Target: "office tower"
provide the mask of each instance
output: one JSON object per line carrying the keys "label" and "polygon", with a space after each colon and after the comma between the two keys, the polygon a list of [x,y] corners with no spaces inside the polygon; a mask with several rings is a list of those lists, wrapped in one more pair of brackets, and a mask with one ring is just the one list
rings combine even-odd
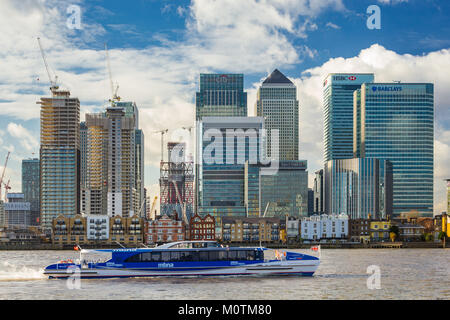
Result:
{"label": "office tower", "polygon": [[355,146],[355,151],[359,152],[361,157],[383,159],[387,159],[392,163],[393,171],[393,214],[396,218],[402,213],[417,212],[422,216],[433,217],[433,181],[434,139],[434,85],[430,83],[367,83],[362,85],[359,95],[361,101],[355,100],[355,108],[359,108],[360,115],[359,120],[360,124],[357,128],[355,143],[359,142],[359,147]]}
{"label": "office tower", "polygon": [[108,107],[104,113],[86,114],[87,138],[88,149],[87,154],[87,194],[88,204],[86,210],[88,214],[99,214],[113,216],[131,217],[135,212],[136,207],[135,158],[135,129],[134,116],[126,117],[123,107]]}
{"label": "office tower", "polygon": [[[299,104],[297,97],[296,86],[276,68],[263,82],[257,93],[257,100],[255,106],[255,111],[257,116],[264,117],[264,124],[267,131],[267,158],[278,157],[279,160],[298,160],[299,152]],[[271,150],[272,149],[271,142],[271,130],[278,130],[279,134],[278,145],[279,155],[272,155]]]}
{"label": "office tower", "polygon": [[206,116],[247,116],[247,94],[244,90],[244,78],[243,74],[200,74],[200,83],[199,92],[196,93],[196,121],[200,120]]}
{"label": "office tower", "polygon": [[85,214],[86,210],[86,204],[87,176],[87,127],[85,122],[80,122],[80,212]]}
{"label": "office tower", "polygon": [[319,169],[321,170],[316,171],[315,174],[313,190],[314,194],[314,209],[313,207],[314,214],[323,214],[324,212],[323,202],[324,200],[324,192],[323,173],[323,169]]}
{"label": "office tower", "polygon": [[[246,204],[245,186],[246,182],[246,161],[251,166],[257,165],[260,158],[260,135],[263,128],[263,118],[259,117],[204,117],[198,124],[199,139],[197,143],[198,175],[198,211],[201,216],[209,214],[215,218],[216,226],[216,235],[220,234],[221,217],[226,215],[237,216],[245,216],[249,213]],[[253,190],[254,182],[250,181],[248,190]],[[255,178],[260,177],[251,173],[247,178]],[[250,196],[251,201],[255,200]]]}
{"label": "office tower", "polygon": [[167,144],[168,156],[168,161],[160,163],[160,209],[161,215],[172,215],[175,211],[179,220],[183,219],[183,210],[186,209],[186,218],[185,222],[187,224],[193,214],[194,195],[193,188],[194,179],[193,168],[193,163],[186,160],[186,144],[179,142],[170,142]]}
{"label": "office tower", "polygon": [[40,192],[41,227],[47,231],[51,230],[52,219],[60,215],[67,217],[72,217],[79,212],[80,196],[80,152],[79,139],[80,105],[78,98],[72,98],[69,91],[53,89],[51,98],[43,97],[37,103],[41,105],[40,118],[41,122],[40,135],[40,175],[41,179]]}
{"label": "office tower", "polygon": [[135,179],[134,177],[136,193],[135,211],[142,219],[145,215],[145,203],[146,195],[145,197],[144,178],[145,155],[144,134],[141,129],[135,129]]}
{"label": "office tower", "polygon": [[325,165],[324,174],[325,213],[329,215],[346,214],[352,219],[385,219],[392,216],[392,166],[389,161],[372,158],[354,158],[350,159],[329,160]]}
{"label": "office tower", "polygon": [[20,227],[24,228],[28,227],[32,225],[31,214],[31,209],[30,202],[25,201],[23,193],[7,193],[7,201],[4,205],[5,216],[6,220],[6,226],[10,228],[13,227]]}
{"label": "office tower", "polygon": [[22,159],[22,192],[24,195],[24,202],[30,202],[30,214],[31,218],[30,225],[39,225],[40,209],[40,202],[39,198],[40,192],[40,163],[39,159],[36,158],[32,159]]}
{"label": "office tower", "polygon": [[308,188],[308,215],[310,216],[314,214],[314,192],[312,188]]}
{"label": "office tower", "polygon": [[324,115],[324,161],[339,159],[346,159],[353,158],[353,94],[355,90],[360,88],[363,83],[369,83],[374,81],[374,74],[369,74],[357,73],[353,74],[333,73],[328,75],[323,84],[323,95],[324,99],[323,103]]}
{"label": "office tower", "polygon": [[261,199],[260,206],[261,214],[267,217],[271,217],[275,216],[284,218],[286,216],[297,217],[304,217],[308,215],[308,181],[307,160],[286,160],[279,162],[279,168],[277,174],[263,175],[260,176],[261,182],[260,187]]}
{"label": "office tower", "polygon": [[4,201],[2,200],[0,200],[0,227],[6,227],[6,219],[4,207]]}

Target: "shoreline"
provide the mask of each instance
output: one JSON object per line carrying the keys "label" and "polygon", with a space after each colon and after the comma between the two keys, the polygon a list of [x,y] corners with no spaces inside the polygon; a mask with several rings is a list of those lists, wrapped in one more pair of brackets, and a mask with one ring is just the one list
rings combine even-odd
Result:
{"label": "shoreline", "polygon": [[[309,249],[313,246],[321,245],[321,249],[410,249],[414,248],[433,249],[445,249],[441,242],[376,242],[364,244],[360,243],[319,243],[297,244],[281,244],[262,243],[262,246],[271,249]],[[5,243],[0,243],[0,251],[18,251],[22,250],[26,251],[53,250],[68,250],[73,251],[74,244],[66,245],[55,244]],[[119,249],[123,247],[118,245],[84,245],[83,249]],[[259,243],[252,244],[246,243],[234,243],[230,244],[223,244],[232,247],[240,246],[245,247],[252,247],[259,246]],[[141,245],[139,246],[129,246],[125,248],[145,248]]]}

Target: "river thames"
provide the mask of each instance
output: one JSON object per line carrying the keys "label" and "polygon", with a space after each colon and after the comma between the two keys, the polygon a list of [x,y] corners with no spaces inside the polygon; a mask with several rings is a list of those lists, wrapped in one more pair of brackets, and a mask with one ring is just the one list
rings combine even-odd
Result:
{"label": "river thames", "polygon": [[[79,288],[74,288],[65,280],[48,280],[43,274],[43,268],[59,260],[78,259],[77,251],[0,251],[0,299],[20,300],[25,299],[63,300],[72,299],[106,300],[119,299],[139,300],[143,299],[198,300],[212,299],[231,300],[282,300],[319,299],[344,299],[348,300],[359,299],[450,299],[450,249],[322,249],[320,266],[313,277],[254,277],[150,278],[81,280]],[[379,270],[380,280],[378,289],[367,283],[374,269]],[[307,250],[289,250],[307,253],[312,253]]]}

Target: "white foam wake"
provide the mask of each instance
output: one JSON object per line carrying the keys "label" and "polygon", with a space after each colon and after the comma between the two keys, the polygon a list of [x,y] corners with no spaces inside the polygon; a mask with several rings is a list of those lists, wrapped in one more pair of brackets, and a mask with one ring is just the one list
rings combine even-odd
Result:
{"label": "white foam wake", "polygon": [[0,262],[0,281],[5,281],[28,280],[33,280],[44,279],[46,278],[43,273],[43,269],[38,270],[27,267],[22,265],[22,266],[12,264],[6,261]]}

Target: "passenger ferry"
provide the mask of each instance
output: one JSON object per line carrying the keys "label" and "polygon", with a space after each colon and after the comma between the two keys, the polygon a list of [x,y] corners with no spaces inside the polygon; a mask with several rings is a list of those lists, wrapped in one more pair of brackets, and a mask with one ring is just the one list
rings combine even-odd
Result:
{"label": "passenger ferry", "polygon": [[[261,247],[225,247],[214,241],[182,241],[174,242],[151,248],[80,250],[80,260],[76,264],[72,261],[62,261],[45,267],[44,274],[51,278],[68,278],[77,274],[81,278],[111,278],[144,277],[177,276],[181,277],[200,276],[237,276],[246,275],[250,276],[285,275],[312,276],[318,267],[320,261],[319,257],[295,252],[289,252],[269,249]],[[92,252],[103,253],[109,253],[112,257],[104,262],[96,261],[88,261],[83,258],[83,254]]]}

